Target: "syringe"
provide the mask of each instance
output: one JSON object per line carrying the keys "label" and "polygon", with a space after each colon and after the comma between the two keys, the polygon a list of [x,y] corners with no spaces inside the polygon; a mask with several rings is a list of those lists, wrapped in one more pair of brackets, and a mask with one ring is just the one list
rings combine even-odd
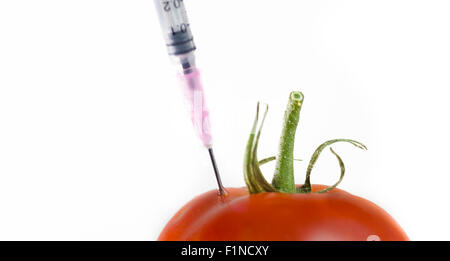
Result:
{"label": "syringe", "polygon": [[194,52],[196,48],[194,43],[183,0],[154,0],[159,17],[160,22],[168,52],[173,61],[179,70],[179,78],[182,84],[183,91],[188,103],[191,115],[191,119],[195,129],[204,146],[208,149],[209,155],[212,163],[219,189],[219,194],[223,195],[225,191],[221,181],[212,148],[212,138],[209,120],[209,113],[206,106],[203,87],[200,78],[199,70],[196,68]]}

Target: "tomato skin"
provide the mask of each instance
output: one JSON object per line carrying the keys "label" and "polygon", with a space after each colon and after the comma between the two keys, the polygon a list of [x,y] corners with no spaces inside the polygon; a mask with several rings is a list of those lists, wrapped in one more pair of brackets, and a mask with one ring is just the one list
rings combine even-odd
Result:
{"label": "tomato skin", "polygon": [[[195,198],[184,206],[169,222],[159,236],[158,240],[169,241],[190,241],[194,240],[207,241],[287,241],[315,241],[320,240],[333,241],[337,240],[352,241],[380,240],[387,241],[398,241],[409,240],[406,234],[387,212],[371,202],[336,188],[329,192],[321,194],[260,193],[249,195],[246,188],[229,188],[226,196],[222,197],[218,196],[216,191],[210,191]],[[327,187],[322,185],[313,185],[313,192]]]}

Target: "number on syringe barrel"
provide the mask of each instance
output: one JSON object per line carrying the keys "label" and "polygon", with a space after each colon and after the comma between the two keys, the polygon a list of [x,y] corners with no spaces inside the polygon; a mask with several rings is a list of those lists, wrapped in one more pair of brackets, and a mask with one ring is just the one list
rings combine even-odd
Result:
{"label": "number on syringe barrel", "polygon": [[[172,10],[180,8],[183,2],[183,0],[168,0],[162,2],[163,4],[163,10],[166,12],[171,12]],[[187,32],[190,25],[188,24],[190,23],[183,22],[181,23],[170,26],[170,28],[172,35],[175,35],[179,33],[183,33],[182,34]]]}
{"label": "number on syringe barrel", "polygon": [[170,12],[172,7],[176,9],[180,7],[183,1],[184,0],[173,0],[169,1],[164,1],[163,3],[164,7],[164,11],[169,12]]}
{"label": "number on syringe barrel", "polygon": [[181,24],[175,26],[171,26],[171,31],[173,35],[174,35],[178,33],[186,33],[188,29],[189,25],[190,24],[185,23],[181,23]]}

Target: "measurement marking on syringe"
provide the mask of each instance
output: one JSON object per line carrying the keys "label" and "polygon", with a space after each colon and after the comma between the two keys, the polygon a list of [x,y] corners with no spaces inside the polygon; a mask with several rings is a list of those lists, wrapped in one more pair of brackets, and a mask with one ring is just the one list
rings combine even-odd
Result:
{"label": "measurement marking on syringe", "polygon": [[183,33],[187,32],[187,30],[190,24],[188,23],[182,23],[176,26],[180,27],[179,28],[179,30],[176,30],[172,25],[171,30],[173,35],[177,34],[178,33]]}
{"label": "measurement marking on syringe", "polygon": [[174,0],[170,1],[165,1],[163,2],[164,6],[164,11],[169,12],[171,11],[171,5],[170,5],[172,2],[173,7],[176,9],[180,7],[182,2],[184,1],[182,0]]}

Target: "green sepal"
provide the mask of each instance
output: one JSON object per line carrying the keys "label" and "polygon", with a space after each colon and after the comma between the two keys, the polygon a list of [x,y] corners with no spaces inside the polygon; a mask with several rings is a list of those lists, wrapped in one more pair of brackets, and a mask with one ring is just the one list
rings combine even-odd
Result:
{"label": "green sepal", "polygon": [[[351,144],[363,150],[367,150],[367,147],[363,144],[357,141],[349,139],[333,139],[335,140],[330,140],[323,143],[317,148],[311,157],[307,170],[306,174],[306,178],[304,183],[305,184],[295,190],[299,193],[311,193],[311,184],[310,180],[311,172],[321,153],[326,147],[338,142],[346,142]],[[339,181],[335,184],[325,189],[326,191],[317,191],[320,193],[326,192],[336,187],[342,180],[344,176],[345,171],[345,167],[343,162],[339,155],[337,154],[331,149],[331,151],[337,158],[341,169],[341,173]]]}

